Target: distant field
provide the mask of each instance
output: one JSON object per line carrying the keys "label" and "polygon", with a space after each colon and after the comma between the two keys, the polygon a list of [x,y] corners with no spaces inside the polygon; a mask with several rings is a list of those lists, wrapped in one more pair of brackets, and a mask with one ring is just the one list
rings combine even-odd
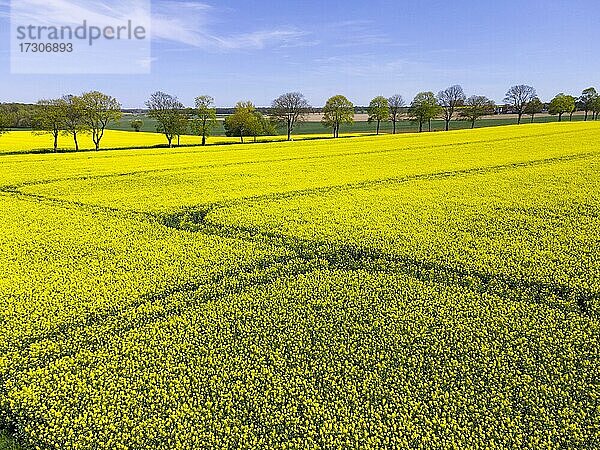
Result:
{"label": "distant field", "polygon": [[[167,142],[165,136],[155,132],[155,125],[151,120],[144,118],[144,131],[138,133],[131,130],[128,124],[131,117],[126,120],[111,125],[107,131],[101,145],[103,149],[141,148],[158,147],[166,146]],[[54,142],[50,134],[42,135],[34,134],[30,131],[12,131],[0,136],[0,154],[5,153],[37,151],[50,151]],[[308,122],[298,125],[294,135],[294,140],[329,138],[332,134],[319,122]],[[342,137],[348,137],[375,133],[374,124],[359,121],[350,126],[342,126]],[[225,137],[221,129],[216,129],[214,135],[207,140],[208,145],[219,144],[231,144],[240,142],[238,137]],[[512,125],[517,120],[510,118],[486,119],[477,122],[477,128],[484,128],[497,126]],[[397,133],[414,133],[417,125],[407,120],[403,120],[397,124]],[[59,150],[71,150],[75,148],[71,137],[60,135],[59,140]],[[181,136],[181,145],[200,145],[202,139],[198,136]],[[80,149],[94,149],[93,144],[89,135],[79,135]],[[286,135],[282,134],[278,136],[264,136],[256,138],[258,142],[268,142],[286,140]],[[451,130],[470,129],[470,124],[463,121],[452,121]],[[550,116],[543,116],[536,118],[535,123],[546,123],[555,122],[557,118]],[[444,121],[432,121],[432,131],[440,131],[444,129]],[[390,123],[381,123],[381,134],[389,134],[392,130]],[[580,115],[575,115],[573,122],[580,122],[584,118]],[[245,142],[252,142],[253,138],[245,137]],[[525,119],[524,124],[529,122]]]}
{"label": "distant field", "polygon": [[[51,154],[0,155],[0,325],[0,427],[30,449],[309,449],[600,449],[599,407],[600,385],[600,122],[511,126],[463,131],[263,144]],[[0,429],[0,450],[13,449]]]}
{"label": "distant field", "polygon": [[[130,121],[137,117],[144,121],[143,131],[152,132],[156,132],[156,122],[144,116],[139,116],[129,115],[119,122],[115,124],[111,124],[111,129],[131,131]],[[355,123],[350,126],[346,126],[342,127],[342,131],[346,133],[375,133],[375,124],[366,122],[366,115],[357,115]],[[476,128],[509,125],[516,124],[517,120],[512,114],[505,116],[498,116],[491,118],[485,118],[476,122]],[[314,120],[314,116],[311,116],[313,120],[299,125],[295,132],[299,134],[328,134],[328,129],[321,124],[319,120]],[[418,125],[405,118],[397,124],[397,132],[402,133],[418,131]],[[535,123],[542,123],[557,122],[557,116],[541,115],[535,117]],[[466,121],[453,120],[451,124],[451,128],[456,129],[463,129],[470,128],[470,123]],[[435,120],[431,122],[433,131],[439,131],[444,129],[444,122],[441,120]],[[392,133],[392,124],[384,121],[381,125],[381,132],[388,133]],[[214,131],[215,136],[224,136],[224,130],[220,124]],[[580,114],[573,115],[573,121],[582,121],[584,117]],[[522,122],[527,123],[530,121],[530,117],[525,116]],[[563,117],[563,120],[568,120],[568,117]],[[280,130],[283,135],[285,130]]]}

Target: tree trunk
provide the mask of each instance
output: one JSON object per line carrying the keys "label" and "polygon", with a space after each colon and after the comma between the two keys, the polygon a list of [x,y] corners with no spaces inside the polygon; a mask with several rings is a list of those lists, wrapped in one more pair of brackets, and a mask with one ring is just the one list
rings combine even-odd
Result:
{"label": "tree trunk", "polygon": [[471,124],[471,129],[474,129],[475,123],[475,119],[472,119]]}
{"label": "tree trunk", "polygon": [[378,120],[377,119],[376,135],[379,135],[380,125],[380,121]]}
{"label": "tree trunk", "polygon": [[396,120],[393,120],[393,134],[396,134]]}
{"label": "tree trunk", "polygon": [[584,122],[585,121],[587,121],[588,117],[588,110],[585,110]]}
{"label": "tree trunk", "polygon": [[244,142],[243,137],[243,133],[244,132],[240,131],[240,138],[242,145]]}
{"label": "tree trunk", "polygon": [[54,152],[57,152],[58,142],[58,133],[54,133]]}
{"label": "tree trunk", "polygon": [[206,144],[206,135],[203,135],[202,138],[202,146],[205,146]]}
{"label": "tree trunk", "polygon": [[422,128],[423,122],[421,119],[419,122],[419,133],[421,133],[422,132]]}
{"label": "tree trunk", "polygon": [[449,126],[450,120],[448,119],[446,119],[445,124],[445,131],[449,131]]}
{"label": "tree trunk", "polygon": [[79,148],[77,136],[77,132],[74,132],[73,135],[75,147],[76,152],[77,151],[79,151]]}
{"label": "tree trunk", "polygon": [[518,122],[519,126],[521,124],[522,114],[523,113],[518,113]]}
{"label": "tree trunk", "polygon": [[180,144],[180,135],[178,135],[177,138],[177,145],[179,148]]}
{"label": "tree trunk", "polygon": [[563,113],[559,113],[558,118],[558,122],[561,122],[562,121],[562,117]]}
{"label": "tree trunk", "polygon": [[534,115],[532,115],[531,118],[531,123],[534,123]]}
{"label": "tree trunk", "polygon": [[572,121],[572,119],[574,112],[571,112],[569,117],[569,121]]}
{"label": "tree trunk", "polygon": [[429,119],[428,122],[428,131],[431,132],[431,119]]}

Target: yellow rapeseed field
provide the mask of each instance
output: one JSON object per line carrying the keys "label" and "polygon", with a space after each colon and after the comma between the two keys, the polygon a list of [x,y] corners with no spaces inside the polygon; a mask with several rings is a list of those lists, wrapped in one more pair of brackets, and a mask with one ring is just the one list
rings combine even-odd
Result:
{"label": "yellow rapeseed field", "polygon": [[[600,123],[560,123],[435,133],[260,144],[48,154],[6,154],[0,157],[0,325],[0,426],[28,449],[164,449],[229,448],[249,449],[400,448],[551,449],[600,447],[600,149]],[[122,132],[124,148],[131,133]]]}
{"label": "yellow rapeseed field", "polygon": [[[24,153],[33,151],[40,152],[51,152],[53,147],[53,137],[49,134],[41,134],[28,131],[12,131],[1,135],[0,140],[0,154],[7,153]],[[161,133],[133,132],[114,130],[106,130],[101,142],[101,149],[145,148],[162,146],[167,147],[166,138]],[[59,151],[67,151],[76,149],[72,136],[59,135],[58,145]],[[216,136],[208,138],[207,145],[239,143],[239,138],[235,137]],[[80,150],[89,150],[95,148],[90,135],[80,134],[78,138]],[[180,139],[180,145],[200,145],[203,139],[199,136],[182,135]],[[294,136],[294,140],[301,140],[323,138],[329,138],[330,134],[325,133]],[[256,142],[284,141],[287,136],[258,136]],[[356,136],[359,134],[346,134],[345,137]],[[253,142],[253,138],[246,137],[246,141]],[[176,137],[173,144],[177,143]]]}

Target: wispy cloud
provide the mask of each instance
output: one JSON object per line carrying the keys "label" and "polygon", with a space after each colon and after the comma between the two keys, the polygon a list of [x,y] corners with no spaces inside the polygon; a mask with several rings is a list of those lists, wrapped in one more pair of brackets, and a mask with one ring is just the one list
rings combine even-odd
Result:
{"label": "wispy cloud", "polygon": [[[154,40],[173,43],[184,47],[199,48],[209,51],[260,50],[269,47],[291,47],[304,45],[304,38],[309,34],[294,27],[283,27],[265,30],[256,30],[231,34],[215,32],[212,28],[219,13],[234,13],[206,3],[190,0],[159,0],[152,2],[152,11],[150,29]],[[19,4],[17,20],[22,23],[65,24],[79,24],[84,20],[101,24],[137,18],[142,21],[141,16],[150,10],[150,0],[18,0]],[[0,0],[0,17],[8,17],[10,0]]]}
{"label": "wispy cloud", "polygon": [[154,38],[158,40],[176,43],[196,48],[200,48],[211,51],[258,50],[270,47],[302,46],[303,39],[308,33],[292,27],[284,27],[266,30],[258,30],[242,33],[225,34],[213,31],[212,27],[216,21],[216,16],[220,13],[234,14],[234,11],[225,11],[206,3],[190,1],[183,1],[161,0],[153,3],[152,31]]}

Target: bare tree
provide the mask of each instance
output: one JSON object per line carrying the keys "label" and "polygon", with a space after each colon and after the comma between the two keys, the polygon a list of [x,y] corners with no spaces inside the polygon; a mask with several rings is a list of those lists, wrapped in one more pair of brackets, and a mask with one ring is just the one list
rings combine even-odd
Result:
{"label": "bare tree", "polygon": [[393,134],[396,134],[396,124],[399,120],[402,107],[405,107],[405,102],[402,96],[398,94],[396,94],[389,98],[388,99],[388,103],[390,114],[390,119],[393,125]]}
{"label": "bare tree", "polygon": [[452,119],[457,108],[463,105],[466,98],[463,88],[459,85],[454,85],[444,90],[439,92],[437,98],[438,104],[442,107],[445,124],[445,130],[448,131],[450,122]]}
{"label": "bare tree", "polygon": [[146,105],[149,109],[149,116],[157,121],[157,131],[164,134],[168,142],[169,147],[172,147],[173,138],[181,133],[183,121],[183,104],[174,96],[159,91],[152,94]]}
{"label": "bare tree", "polygon": [[472,130],[475,126],[476,120],[483,116],[493,113],[495,106],[494,102],[485,96],[471,96],[465,101],[465,105],[460,109],[460,117],[466,120],[470,121]]}
{"label": "bare tree", "polygon": [[310,105],[301,92],[292,92],[290,93],[286,93],[280,96],[272,102],[271,117],[274,122],[286,125],[287,137],[287,141],[291,140],[291,136],[296,125],[306,120],[307,115],[310,109]]}
{"label": "bare tree", "polygon": [[532,99],[536,97],[536,90],[532,86],[524,85],[518,85],[510,88],[505,97],[504,101],[512,106],[518,115],[518,124],[521,124],[521,120],[526,106]]}

